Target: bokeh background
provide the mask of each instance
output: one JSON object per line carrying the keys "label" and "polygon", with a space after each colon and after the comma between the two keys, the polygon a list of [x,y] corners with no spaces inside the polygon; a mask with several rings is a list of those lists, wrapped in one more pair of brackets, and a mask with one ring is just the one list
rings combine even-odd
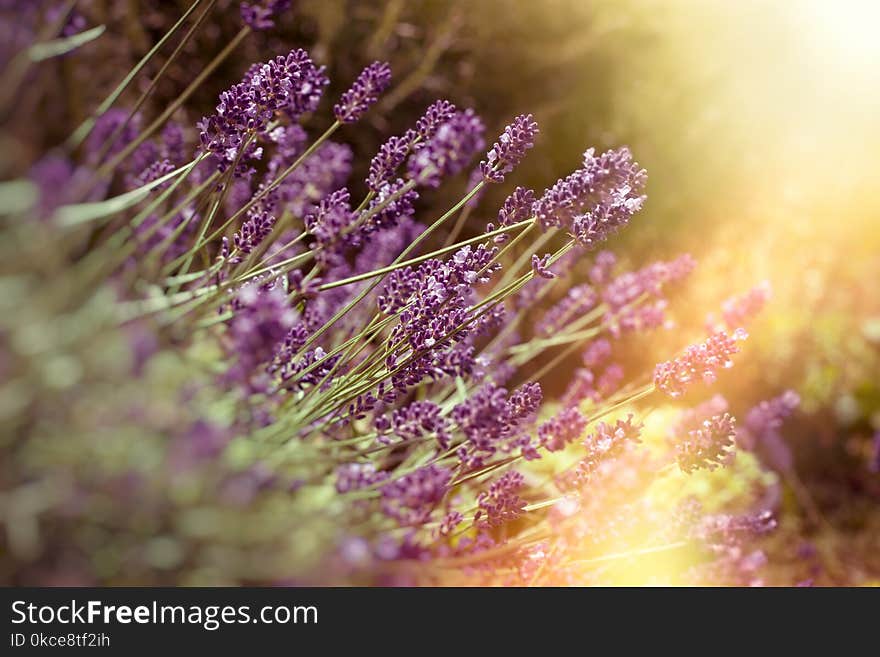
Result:
{"label": "bokeh background", "polygon": [[[700,268],[674,302],[681,327],[699,327],[721,300],[767,279],[773,288],[772,301],[752,329],[746,354],[722,390],[735,406],[794,388],[802,398],[801,410],[783,432],[792,463],[767,455],[760,466],[777,477],[781,526],[766,543],[770,564],[767,583],[867,584],[880,582],[880,475],[875,471],[880,427],[880,171],[875,158],[880,149],[880,4],[866,0],[754,0],[732,3],[719,0],[395,0],[380,1],[300,0],[276,30],[255,35],[201,87],[181,121],[190,124],[212,109],[218,93],[265,53],[302,45],[330,69],[330,99],[370,60],[389,59],[396,83],[364,126],[345,134],[363,167],[386,135],[404,130],[438,96],[478,110],[493,132],[518,112],[533,112],[542,130],[540,141],[512,182],[542,190],[577,165],[584,148],[629,145],[649,174],[648,203],[636,222],[610,245],[635,263],[691,252]],[[147,0],[120,2],[82,2],[89,19],[108,25],[107,34],[76,56],[50,61],[21,92],[0,149],[0,170],[4,178],[17,177],[43,152],[61,141],[115,83],[118,69],[96,65],[109,55],[134,64],[189,3]],[[161,109],[239,28],[235,3],[220,1],[218,12],[231,18],[208,24],[164,78],[145,113]],[[719,499],[743,484],[737,472],[705,484]],[[466,231],[479,232],[491,213],[475,212]],[[621,583],[643,583],[638,574],[620,574]],[[481,208],[496,208],[501,199],[489,196]],[[679,344],[662,334],[656,344]],[[460,188],[436,193],[456,196]]]}

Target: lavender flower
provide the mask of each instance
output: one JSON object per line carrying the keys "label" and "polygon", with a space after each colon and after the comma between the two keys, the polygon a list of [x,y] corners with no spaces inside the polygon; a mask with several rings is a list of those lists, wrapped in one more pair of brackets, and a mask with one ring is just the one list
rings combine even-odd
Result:
{"label": "lavender flower", "polygon": [[254,283],[245,286],[238,292],[236,299],[238,307],[229,324],[229,334],[231,345],[231,351],[236,357],[236,361],[227,374],[228,379],[237,382],[244,382],[249,378],[259,364],[267,362],[272,358],[277,346],[283,340],[296,321],[296,313],[289,305],[286,295],[279,285],[265,290]]}
{"label": "lavender flower", "polygon": [[[302,114],[315,108],[328,81],[322,67],[316,67],[305,51],[297,48],[284,56],[278,56],[268,62],[251,66],[241,81],[221,94],[215,113],[199,122],[202,149],[214,155],[218,159],[221,172],[237,160],[244,162],[262,157],[262,150],[256,140],[257,134],[264,132],[270,120],[278,113],[286,115],[290,120],[295,120]],[[250,170],[247,166],[241,165],[242,174]]]}
{"label": "lavender flower", "polygon": [[594,367],[605,361],[610,357],[612,349],[609,341],[601,338],[590,342],[582,354],[582,361],[585,367]]}
{"label": "lavender flower", "polygon": [[533,419],[542,399],[541,387],[537,384],[527,384],[508,397],[506,389],[487,382],[467,400],[453,407],[451,417],[467,439],[467,445],[459,450],[459,457],[470,468],[480,467],[486,459],[502,449],[517,447],[525,448],[527,454],[532,454],[528,437],[522,431]]}
{"label": "lavender flower", "polygon": [[681,396],[697,379],[701,379],[707,384],[715,381],[717,370],[732,367],[731,356],[739,351],[736,343],[746,338],[747,334],[739,328],[731,337],[723,332],[718,332],[702,343],[688,347],[683,355],[675,360],[657,364],[654,374],[654,383],[660,390],[673,397]]}
{"label": "lavender flower", "polygon": [[358,121],[378,99],[379,95],[387,89],[391,81],[391,69],[387,63],[377,61],[365,68],[349,89],[341,96],[340,100],[333,108],[334,114],[337,120],[342,123],[353,123]]}
{"label": "lavender flower", "polygon": [[626,420],[617,420],[613,426],[602,422],[596,423],[595,432],[589,435],[583,443],[587,451],[587,455],[578,462],[577,469],[578,475],[582,481],[589,479],[602,463],[615,458],[624,451],[627,445],[640,442],[640,437],[643,424],[633,424],[633,417],[631,413]]}
{"label": "lavender flower", "polygon": [[571,288],[565,297],[559,302],[550,308],[536,327],[536,334],[545,337],[560,331],[570,322],[582,316],[594,308],[598,300],[598,295],[590,284],[583,284]]}
{"label": "lavender flower", "polygon": [[608,151],[597,157],[593,149],[587,150],[584,155],[583,166],[545,191],[544,195],[536,202],[533,210],[544,230],[553,227],[564,228],[575,237],[582,246],[588,248],[605,239],[614,231],[625,224],[640,209],[645,197],[640,195],[646,180],[646,172],[633,162],[629,149],[622,148],[617,150]]}
{"label": "lavender flower", "polygon": [[538,435],[540,444],[551,452],[562,450],[570,443],[581,437],[588,423],[587,419],[575,408],[566,408],[551,419],[538,427]]}
{"label": "lavender flower", "polygon": [[427,522],[436,506],[441,502],[449,487],[452,476],[451,470],[435,465],[428,465],[384,485],[381,489],[381,505],[384,513],[395,520],[402,526],[414,526]]}
{"label": "lavender flower", "polygon": [[542,257],[537,256],[537,254],[533,254],[531,260],[531,265],[535,274],[540,277],[546,279],[551,279],[556,278],[556,274],[549,269],[549,261],[551,257],[551,254],[546,254]]}
{"label": "lavender flower", "polygon": [[240,13],[242,21],[253,30],[261,31],[270,29],[275,26],[275,18],[283,12],[288,10],[291,6],[293,0],[258,0],[254,1],[242,1],[240,7]]}
{"label": "lavender flower", "polygon": [[337,492],[342,494],[372,486],[381,482],[388,478],[388,473],[384,471],[377,471],[374,463],[370,462],[364,463],[347,463],[338,467],[336,471],[336,482],[335,487]]}
{"label": "lavender flower", "polygon": [[421,185],[437,188],[444,176],[453,176],[463,170],[472,159],[476,152],[483,148],[485,127],[480,118],[472,110],[468,109],[456,113],[438,128],[433,137],[426,142],[424,146],[410,157],[408,164],[408,170],[410,177]]}
{"label": "lavender flower", "polygon": [[527,150],[533,147],[535,138],[538,132],[538,127],[531,114],[517,116],[510,125],[506,126],[499,139],[488,152],[485,160],[479,164],[484,178],[487,182],[502,183],[505,175],[513,171],[525,156]]}
{"label": "lavender flower", "polygon": [[477,500],[479,508],[474,517],[474,524],[483,527],[496,527],[516,519],[524,512],[526,502],[519,497],[518,493],[525,485],[525,478],[520,472],[511,471],[506,473],[491,484],[488,490],[480,493]]}
{"label": "lavender flower", "polygon": [[379,151],[370,163],[369,174],[366,182],[368,187],[371,191],[376,192],[390,179],[404,161],[410,150],[410,141],[405,137],[393,136],[381,146]]}
{"label": "lavender flower", "polygon": [[745,328],[748,324],[763,308],[771,296],[771,288],[769,282],[764,281],[742,295],[728,298],[722,303],[720,320],[713,314],[707,315],[706,324],[709,331],[722,330],[734,330],[738,328]]}
{"label": "lavender flower", "polygon": [[[390,428],[396,436],[405,441],[410,441],[433,436],[437,441],[439,447],[444,450],[449,448],[451,437],[449,429],[449,420],[442,415],[440,406],[430,401],[415,401],[394,411],[390,423]],[[384,442],[380,436],[380,442]]]}
{"label": "lavender flower", "polygon": [[423,115],[417,122],[415,128],[408,131],[406,137],[411,149],[417,151],[425,147],[441,126],[451,119],[456,113],[456,106],[447,100],[438,100],[428,107]]}
{"label": "lavender flower", "polygon": [[688,475],[699,469],[713,470],[720,466],[729,464],[734,456],[735,420],[728,412],[713,417],[704,421],[699,428],[689,431],[686,438],[680,439],[676,446],[676,459],[680,469]]}
{"label": "lavender flower", "polygon": [[[507,197],[498,213],[497,221],[498,225],[497,228],[507,227],[523,221],[527,219],[531,216],[532,206],[534,202],[534,191],[521,187],[517,187],[512,194]],[[495,236],[494,241],[499,244],[509,240],[509,235],[505,233]],[[488,223],[486,229],[487,234],[497,229],[495,223]]]}

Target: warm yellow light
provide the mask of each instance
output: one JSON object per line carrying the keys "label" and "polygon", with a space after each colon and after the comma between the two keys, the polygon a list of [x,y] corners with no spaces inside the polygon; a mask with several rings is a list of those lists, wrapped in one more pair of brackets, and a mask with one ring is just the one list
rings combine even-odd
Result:
{"label": "warm yellow light", "polygon": [[880,3],[875,0],[805,0],[806,5],[804,14],[810,24],[807,26],[829,50],[828,54],[842,60],[840,63],[848,67],[862,65],[876,68],[880,54],[880,38],[878,38],[878,26],[880,26]]}

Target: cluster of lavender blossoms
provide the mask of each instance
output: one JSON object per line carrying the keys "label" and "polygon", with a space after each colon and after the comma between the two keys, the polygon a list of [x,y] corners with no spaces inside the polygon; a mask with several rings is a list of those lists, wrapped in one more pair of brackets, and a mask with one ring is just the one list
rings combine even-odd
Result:
{"label": "cluster of lavender blossoms", "polygon": [[[727,407],[692,411],[662,456],[644,450],[639,400],[660,392],[679,398],[731,366],[746,321],[767,301],[764,287],[726,305],[709,338],[647,373],[622,356],[629,344],[649,332],[672,327],[667,296],[696,266],[689,254],[628,271],[611,250],[595,251],[642,210],[647,175],[627,148],[585,151],[579,167],[541,192],[514,186],[500,208],[488,208],[480,195],[487,185],[506,185],[526,163],[540,131],[532,114],[516,116],[493,141],[478,113],[443,99],[430,104],[415,124],[388,138],[376,153],[358,153],[337,138],[371,112],[392,81],[388,63],[372,62],[338,98],[326,98],[327,72],[305,50],[295,49],[253,65],[219,97],[215,111],[194,125],[167,122],[160,133],[123,107],[101,113],[82,147],[82,160],[46,160],[32,170],[42,190],[39,221],[57,231],[82,230],[70,255],[75,274],[120,296],[110,325],[137,338],[138,373],[160,371],[170,354],[184,363],[193,380],[164,411],[197,415],[178,425],[168,420],[157,430],[168,445],[169,475],[153,488],[134,475],[128,481],[142,511],[161,519],[137,525],[172,535],[152,548],[159,557],[211,574],[220,555],[236,581],[436,581],[507,572],[518,583],[573,583],[584,577],[584,558],[600,555],[604,538],[637,536],[622,518],[642,517],[638,492],[676,464],[684,474],[729,464],[738,439]],[[787,396],[755,408],[745,423],[753,445],[774,434],[797,401]],[[252,30],[271,30],[290,1],[242,1],[241,19]],[[446,208],[422,203],[422,193],[442,185],[458,191],[460,200]],[[123,513],[102,516],[101,537],[136,522]],[[463,213],[472,213],[481,227],[463,237],[451,228]],[[104,203],[113,211],[73,224],[64,219]],[[111,484],[102,477],[76,491],[77,504],[87,505],[93,489]],[[81,179],[79,196],[59,195],[55,181]],[[366,180],[351,180],[355,157],[370,161]],[[633,538],[632,549],[655,550]]]}

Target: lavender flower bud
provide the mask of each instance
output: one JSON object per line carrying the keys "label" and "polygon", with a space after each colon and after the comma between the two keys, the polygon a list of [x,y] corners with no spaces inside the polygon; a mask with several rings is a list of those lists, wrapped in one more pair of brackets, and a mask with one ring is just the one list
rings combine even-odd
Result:
{"label": "lavender flower bud", "polygon": [[533,147],[535,138],[538,132],[538,127],[531,114],[517,116],[510,125],[506,126],[499,139],[488,152],[485,160],[480,163],[481,170],[484,178],[487,182],[502,183],[505,175],[511,172],[523,159],[527,150]]}
{"label": "lavender flower bud", "polygon": [[275,26],[275,17],[279,14],[291,8],[292,0],[257,0],[255,1],[242,1],[240,7],[240,13],[242,21],[253,30],[259,31],[271,29]]}
{"label": "lavender flower bud", "polygon": [[353,123],[358,121],[378,99],[379,95],[387,89],[391,81],[391,69],[387,63],[377,61],[365,68],[349,89],[341,97],[339,102],[334,107],[334,114],[337,120],[343,123]]}

